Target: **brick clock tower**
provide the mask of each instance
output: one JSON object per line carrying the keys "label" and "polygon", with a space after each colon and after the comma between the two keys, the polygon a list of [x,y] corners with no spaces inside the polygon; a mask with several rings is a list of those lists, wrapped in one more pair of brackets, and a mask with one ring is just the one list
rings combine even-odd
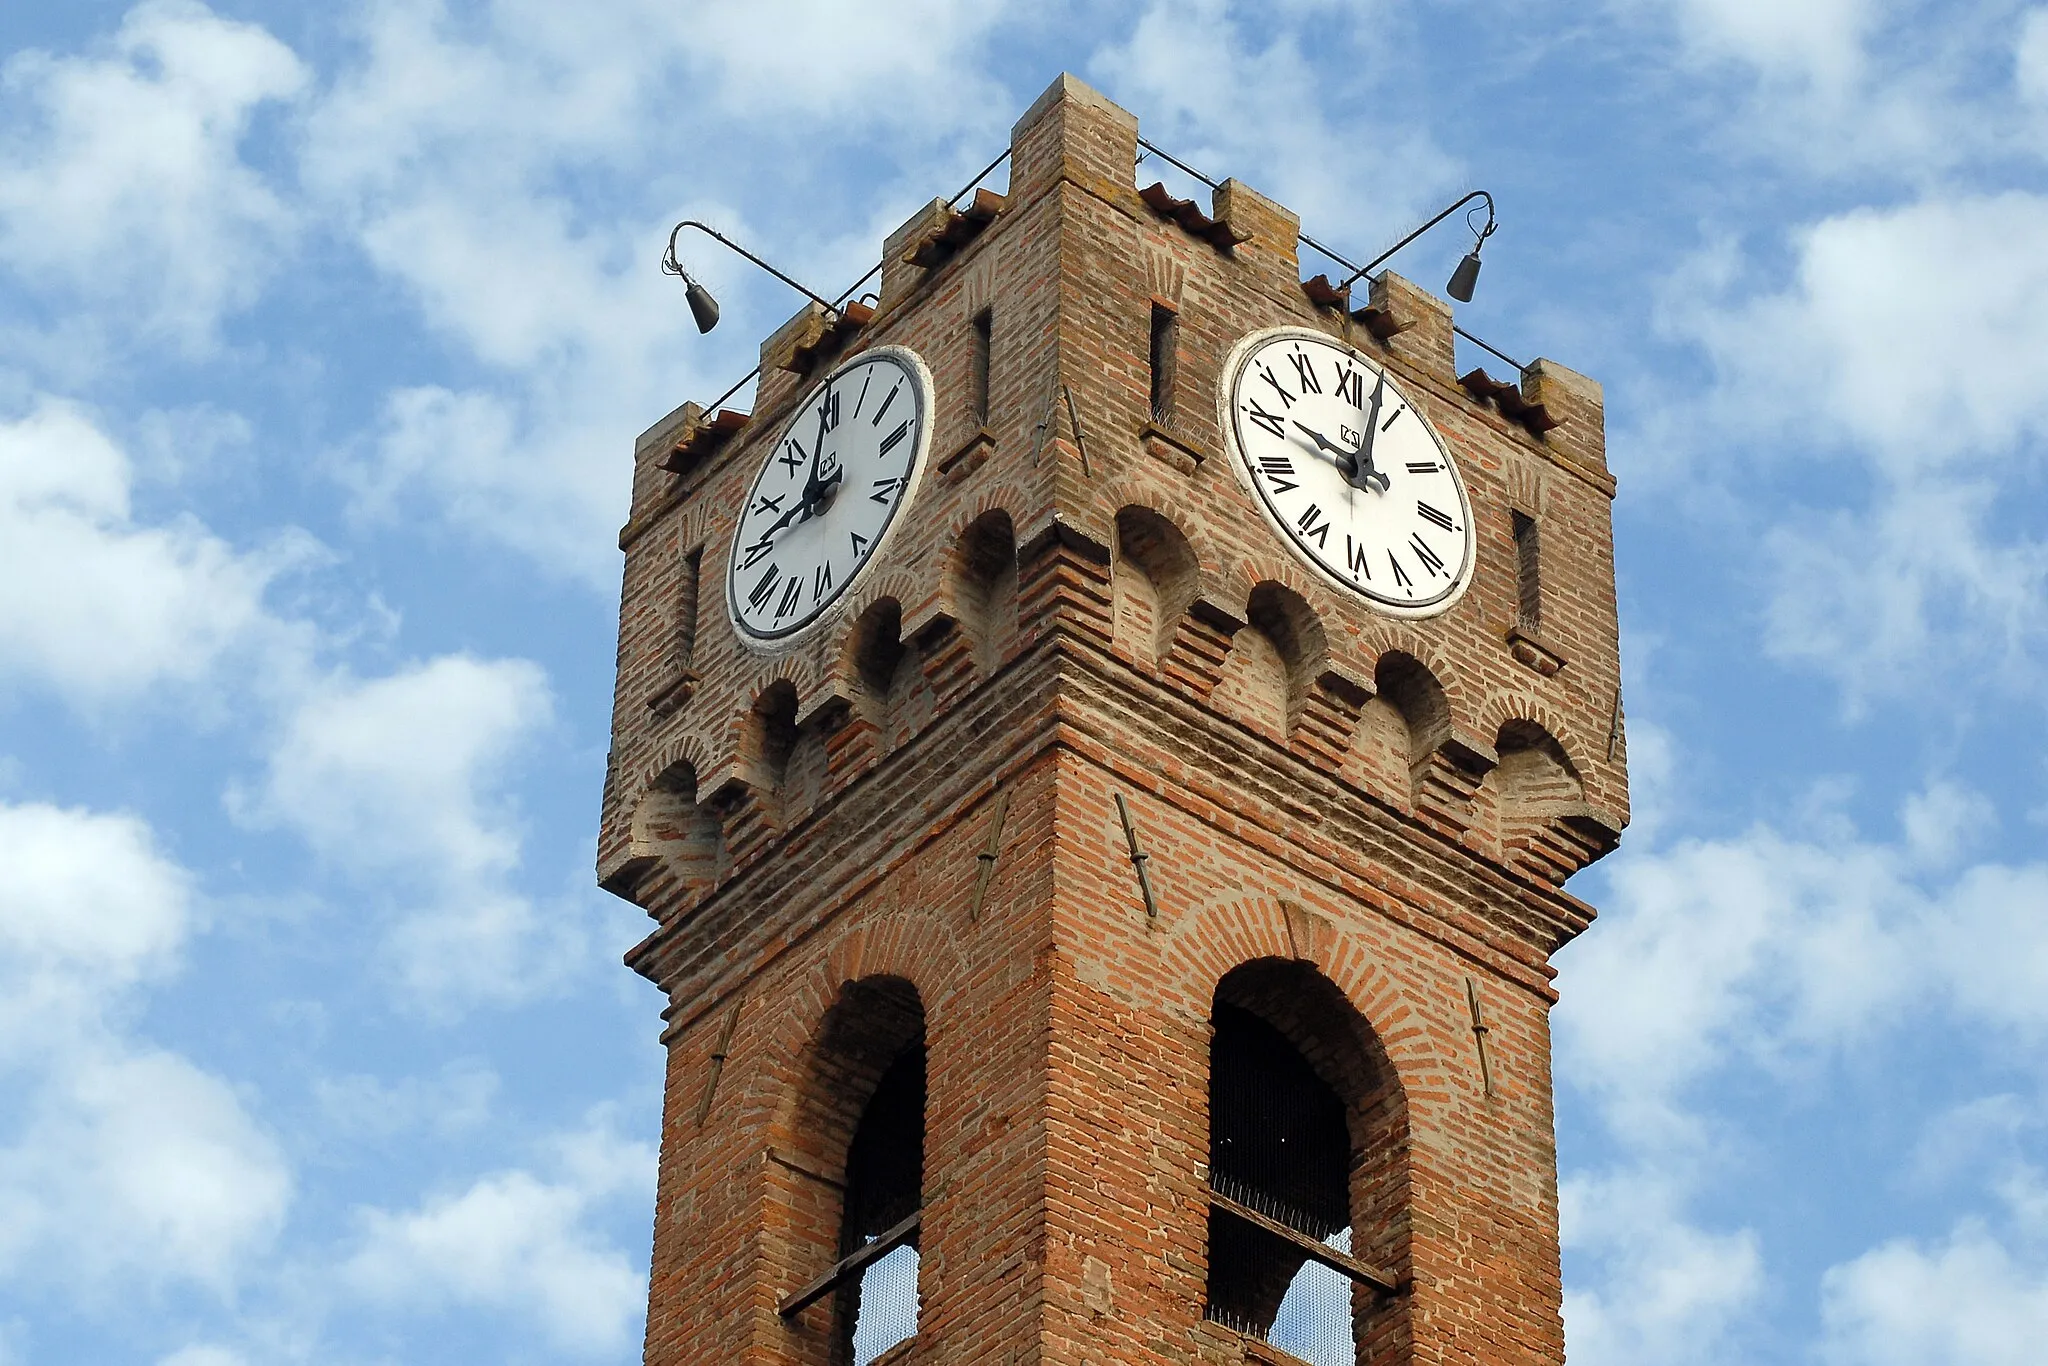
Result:
{"label": "brick clock tower", "polygon": [[1296,216],[1234,180],[1207,210],[1135,184],[1137,119],[1064,76],[1014,126],[1008,193],[928,206],[887,240],[877,305],[804,311],[769,338],[751,415],[681,407],[637,443],[599,878],[656,922],[627,961],[665,993],[667,1068],[646,1351],[651,1366],[913,1363],[1561,1363],[1563,1343],[1548,1015],[1554,953],[1593,916],[1561,883],[1614,845],[1627,818],[1609,506],[1600,387],[1545,360],[1510,385],[1455,371],[1448,305],[1390,273],[1360,301],[1299,277]]}

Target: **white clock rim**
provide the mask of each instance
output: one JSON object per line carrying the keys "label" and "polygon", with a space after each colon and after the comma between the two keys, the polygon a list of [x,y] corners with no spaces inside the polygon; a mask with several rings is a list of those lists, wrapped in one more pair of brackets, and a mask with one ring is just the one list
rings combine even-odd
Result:
{"label": "white clock rim", "polygon": [[[920,492],[935,424],[935,386],[932,371],[919,354],[906,346],[891,344],[867,348],[847,357],[809,389],[792,408],[790,420],[780,428],[748,486],[740,517],[730,519],[727,529],[732,539],[727,548],[724,593],[729,621],[742,644],[759,655],[783,655],[799,647],[843,617],[853,601],[853,589],[881,559]],[[829,602],[806,621],[779,635],[762,636],[747,628],[734,597],[737,579],[733,567],[744,509],[752,504],[754,492],[779,446],[824,387],[850,368],[885,356],[905,365],[919,386],[921,415],[905,487],[869,554]]]}
{"label": "white clock rim", "polygon": [[[1261,516],[1296,561],[1305,564],[1318,578],[1365,602],[1370,608],[1385,615],[1408,619],[1426,619],[1444,614],[1460,601],[1474,577],[1479,546],[1469,490],[1442,434],[1414,402],[1390,368],[1342,339],[1319,329],[1298,325],[1283,325],[1253,331],[1240,338],[1228,354],[1217,393],[1218,417],[1234,474]],[[1457,488],[1466,522],[1466,553],[1457,579],[1441,596],[1424,603],[1408,604],[1383,598],[1347,581],[1297,545],[1296,539],[1257,487],[1248,457],[1239,440],[1235,407],[1239,383],[1251,356],[1273,342],[1290,338],[1316,342],[1343,350],[1379,375],[1383,373],[1427,430],[1438,447]]]}

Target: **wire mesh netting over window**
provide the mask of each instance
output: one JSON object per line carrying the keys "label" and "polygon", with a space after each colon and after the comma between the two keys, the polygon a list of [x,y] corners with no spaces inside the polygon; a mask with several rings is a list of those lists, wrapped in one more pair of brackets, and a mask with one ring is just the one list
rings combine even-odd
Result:
{"label": "wire mesh netting over window", "polygon": [[844,1293],[849,1319],[842,1319],[841,1353],[850,1337],[852,1366],[865,1366],[890,1348],[917,1334],[919,1257],[915,1227],[906,1237],[901,1228],[921,1207],[926,1086],[924,1046],[920,1040],[905,1048],[884,1072],[864,1112],[849,1149],[841,1253],[850,1255],[888,1236],[905,1240],[862,1270],[856,1282]]}
{"label": "wire mesh netting over window", "polygon": [[900,1246],[868,1267],[859,1280],[857,1313],[853,1333],[853,1366],[866,1366],[887,1350],[917,1334],[919,1252],[914,1246]]}
{"label": "wire mesh netting over window", "polygon": [[1210,1218],[1210,1268],[1206,1312],[1212,1320],[1265,1340],[1316,1366],[1353,1366],[1355,1359],[1352,1280],[1312,1259],[1307,1248],[1227,1208],[1231,1202],[1338,1252],[1351,1251],[1350,1140],[1343,1103],[1284,1034],[1251,1012],[1219,1001],[1215,1010],[1211,1063],[1211,1185],[1221,1200]]}

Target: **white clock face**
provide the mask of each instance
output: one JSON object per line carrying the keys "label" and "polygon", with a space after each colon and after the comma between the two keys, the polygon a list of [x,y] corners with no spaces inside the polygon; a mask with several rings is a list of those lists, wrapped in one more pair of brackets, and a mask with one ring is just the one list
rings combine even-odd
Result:
{"label": "white clock face", "polygon": [[1444,441],[1380,366],[1355,350],[1317,331],[1284,327],[1251,335],[1233,349],[1220,398],[1236,471],[1274,528],[1324,577],[1396,615],[1425,616],[1444,611],[1461,595],[1470,579],[1474,544],[1468,496]]}
{"label": "white clock face", "polygon": [[727,578],[727,607],[743,638],[762,645],[790,643],[822,621],[866,565],[872,561],[914,497],[929,445],[932,407],[930,374],[917,355],[901,347],[884,347],[862,353],[839,368],[802,403],[755,478],[736,528]]}

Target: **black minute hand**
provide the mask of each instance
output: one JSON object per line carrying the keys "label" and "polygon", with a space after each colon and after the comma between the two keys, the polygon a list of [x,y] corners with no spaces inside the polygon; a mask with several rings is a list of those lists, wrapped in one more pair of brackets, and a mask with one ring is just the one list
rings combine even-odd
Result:
{"label": "black minute hand", "polygon": [[1360,487],[1372,487],[1376,481],[1382,494],[1391,486],[1389,477],[1373,468],[1373,451],[1377,428],[1384,397],[1385,377],[1382,370],[1376,383],[1367,417],[1353,482]]}

